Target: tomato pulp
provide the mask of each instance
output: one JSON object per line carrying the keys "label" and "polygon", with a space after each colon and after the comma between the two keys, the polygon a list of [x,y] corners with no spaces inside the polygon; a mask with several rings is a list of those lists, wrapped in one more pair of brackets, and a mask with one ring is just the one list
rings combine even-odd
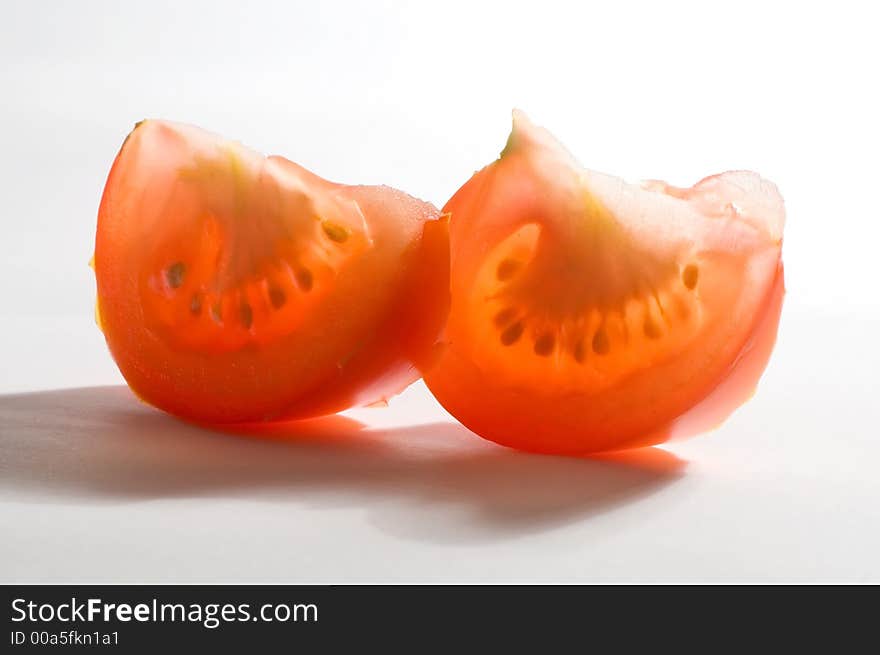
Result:
{"label": "tomato pulp", "polygon": [[182,417],[203,422],[236,422],[308,417],[383,400],[418,378],[417,365],[427,356],[442,324],[448,262],[446,227],[435,207],[389,187],[340,185],[328,181],[279,156],[268,157],[195,127],[150,119],[138,124],[123,144],[109,175],[99,210],[94,262],[99,322],[111,352],[128,384],[144,401]]}
{"label": "tomato pulp", "polygon": [[431,391],[450,413],[478,435],[508,446],[535,452],[577,454],[649,445],[716,426],[751,395],[773,348],[784,292],[781,250],[785,208],[776,187],[753,172],[735,171],[709,177],[686,189],[655,181],[634,184],[581,167],[551,134],[515,111],[513,129],[501,157],[475,174],[449,201],[443,211],[450,215],[451,307],[438,359],[424,377]]}

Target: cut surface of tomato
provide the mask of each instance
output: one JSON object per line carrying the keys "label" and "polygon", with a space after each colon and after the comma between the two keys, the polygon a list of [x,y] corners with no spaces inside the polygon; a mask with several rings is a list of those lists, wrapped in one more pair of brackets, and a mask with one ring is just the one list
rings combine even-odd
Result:
{"label": "cut surface of tomato", "polygon": [[420,358],[427,357],[442,322],[448,252],[446,229],[435,207],[389,187],[351,186],[332,183],[279,156],[268,157],[200,129],[166,121],[150,120],[139,123],[124,143],[108,177],[99,212],[94,262],[97,284],[99,322],[113,356],[131,388],[146,402],[183,417],[204,422],[235,422],[315,416],[381,400],[395,394],[417,378]]}
{"label": "cut surface of tomato", "polygon": [[773,348],[784,291],[781,252],[784,206],[776,187],[753,172],[735,171],[709,177],[684,190],[655,180],[636,184],[583,168],[549,133],[515,111],[513,131],[499,159],[475,174],[442,209],[450,215],[451,307],[438,359],[425,376],[429,388],[448,411],[479,435],[505,445],[536,452],[576,454],[648,445],[715,426],[751,395]]}

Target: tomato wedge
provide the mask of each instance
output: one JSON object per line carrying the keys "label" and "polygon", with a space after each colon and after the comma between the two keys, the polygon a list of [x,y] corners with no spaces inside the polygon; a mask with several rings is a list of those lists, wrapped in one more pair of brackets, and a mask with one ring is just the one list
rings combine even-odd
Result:
{"label": "tomato wedge", "polygon": [[144,401],[182,417],[203,422],[236,422],[308,417],[375,402],[397,393],[418,377],[417,364],[426,357],[442,325],[448,263],[446,228],[434,206],[387,187],[349,186],[329,182],[278,156],[268,157],[195,127],[150,119],[138,124],[123,144],[109,175],[99,210],[94,262],[96,272],[99,322],[111,352],[128,384]]}
{"label": "tomato wedge", "polygon": [[551,134],[515,111],[512,133],[499,159],[475,174],[443,208],[450,216],[451,306],[440,356],[424,377],[431,391],[450,413],[479,435],[505,445],[534,452],[577,454],[649,445],[717,425],[751,395],[773,349],[784,291],[781,251],[785,206],[774,185],[754,173],[739,170],[706,178],[687,190],[656,181],[634,184],[581,167]]}

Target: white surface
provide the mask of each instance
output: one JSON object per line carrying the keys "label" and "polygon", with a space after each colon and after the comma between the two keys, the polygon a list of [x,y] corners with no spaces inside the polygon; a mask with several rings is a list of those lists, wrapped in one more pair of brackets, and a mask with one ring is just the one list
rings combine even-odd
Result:
{"label": "white surface", "polygon": [[[878,385],[880,318],[876,267],[880,225],[876,186],[880,104],[873,68],[880,52],[866,4],[835,3],[833,15],[798,6],[796,16],[758,2],[719,6],[637,3],[441,4],[429,11],[415,3],[288,3],[259,7],[237,3],[18,3],[0,4],[0,175],[3,196],[0,241],[0,581],[449,581],[880,581],[880,455]],[[788,202],[785,255],[789,293],[776,352],[757,396],[717,432],[636,458],[577,460],[521,455],[483,442],[450,421],[419,384],[384,408],[350,412],[366,429],[332,418],[296,428],[309,434],[252,439],[200,431],[138,404],[123,386],[92,319],[93,283],[88,261],[100,193],[113,156],[133,123],[147,115],[189,121],[293,159],[334,180],[387,183],[441,204],[467,177],[501,150],[514,104],[557,133],[587,165],[633,178],[662,177],[681,185],[726,168],[754,168],[777,182]]]}

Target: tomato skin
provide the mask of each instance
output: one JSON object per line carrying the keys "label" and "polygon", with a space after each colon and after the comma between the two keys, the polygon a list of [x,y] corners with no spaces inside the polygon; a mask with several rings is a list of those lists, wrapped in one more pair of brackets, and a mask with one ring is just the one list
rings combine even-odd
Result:
{"label": "tomato skin", "polygon": [[[424,378],[431,391],[448,412],[481,437],[509,447],[537,453],[578,455],[653,445],[716,427],[752,394],[773,350],[784,294],[784,276],[781,258],[783,207],[774,186],[748,172],[733,172],[707,178],[690,189],[677,189],[656,181],[636,187],[582,169],[546,132],[515,116],[514,132],[501,158],[478,172],[448,201],[442,211],[450,214],[451,306],[439,358]],[[649,338],[638,335],[649,346],[632,345],[633,321],[614,348],[596,337],[583,365],[570,337],[571,327],[589,324],[573,321],[542,342],[541,327],[532,333],[518,321],[515,333],[483,326],[472,317],[505,293],[507,281],[488,288],[483,271],[511,234],[526,223],[537,223],[541,231],[526,269],[540,264],[548,276],[519,287],[510,306],[525,315],[557,316],[585,304],[571,299],[584,289],[595,302],[607,302],[608,289],[626,288],[629,270],[682,271],[659,284],[659,298],[687,295],[700,317],[671,321],[670,302],[665,303],[668,332],[660,336],[644,327]],[[591,257],[581,261],[567,234],[600,235],[586,250]],[[639,223],[652,210],[661,212],[663,234],[653,234]],[[640,361],[619,356],[620,369],[606,363],[628,348],[642,348]],[[686,263],[699,260],[699,278],[683,276]],[[591,361],[606,365],[592,376],[571,370],[589,367]],[[657,256],[653,269],[632,252]],[[583,192],[589,196],[589,210],[578,210]],[[620,224],[626,228],[627,238],[613,237]],[[506,311],[486,312],[500,320]],[[595,287],[583,287],[584,273]],[[540,260],[543,245],[551,256]],[[685,232],[673,234],[670,224]],[[652,251],[654,237],[661,245]],[[573,265],[577,273],[565,277]]]}
{"label": "tomato skin", "polygon": [[[130,387],[143,401],[182,418],[206,424],[307,418],[387,399],[419,378],[419,368],[428,360],[443,322],[448,265],[447,229],[434,206],[387,187],[349,186],[329,182],[280,157],[267,158],[199,129],[168,122],[151,120],[140,123],[125,141],[110,171],[99,209],[94,258],[99,322],[111,353]],[[225,337],[223,328],[162,326],[154,311],[164,296],[149,295],[155,283],[149,273],[167,246],[195,258],[206,239],[186,237],[185,210],[203,199],[198,194],[186,196],[183,205],[173,194],[176,171],[207,156],[224,175],[228,168],[225,156],[214,157],[214,151],[230,152],[272,182],[282,197],[336,204],[361,216],[369,238],[329,273],[301,294],[304,311],[288,313],[299,322],[288,329],[283,319],[263,335],[246,332],[250,322],[270,313],[253,305],[234,339]],[[161,220],[155,220],[162,202],[180,205],[181,210],[162,209]],[[218,196],[230,185],[210,182],[213,195]],[[251,194],[255,202],[262,202],[259,192]]]}

